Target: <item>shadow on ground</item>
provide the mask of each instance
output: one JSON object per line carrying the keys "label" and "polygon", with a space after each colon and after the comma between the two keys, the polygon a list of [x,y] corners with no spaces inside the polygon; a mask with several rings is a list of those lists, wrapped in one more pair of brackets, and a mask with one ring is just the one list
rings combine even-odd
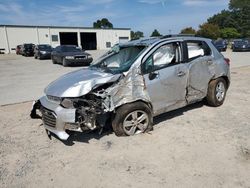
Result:
{"label": "shadow on ground", "polygon": [[[68,139],[69,140],[64,141],[60,140],[66,145],[68,146],[72,146],[76,143],[75,142],[89,143],[89,140],[94,139],[98,140],[107,135],[112,134],[113,134],[113,130],[112,130],[111,126],[107,126],[106,128],[102,130],[101,134],[99,133],[100,129],[98,130],[82,132],[68,131],[66,132],[71,135],[70,136]],[[200,108],[204,106],[204,102],[199,102],[173,111],[165,113],[155,117],[154,120],[154,126],[155,126],[162,122],[179,116],[184,115],[185,112],[188,111],[195,109]],[[59,139],[57,136],[51,133],[54,138],[55,136],[58,140]]]}

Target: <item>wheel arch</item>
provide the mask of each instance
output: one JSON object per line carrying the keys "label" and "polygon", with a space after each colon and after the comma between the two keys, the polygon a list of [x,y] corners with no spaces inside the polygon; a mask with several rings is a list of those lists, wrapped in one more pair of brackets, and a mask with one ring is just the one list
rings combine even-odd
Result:
{"label": "wheel arch", "polygon": [[225,80],[226,84],[226,88],[228,89],[230,85],[230,81],[228,77],[229,76],[224,75],[214,78],[212,78],[209,82],[210,84],[210,82],[219,78],[223,78]]}
{"label": "wheel arch", "polygon": [[115,108],[113,112],[114,113],[120,108],[125,105],[128,104],[139,102],[146,104],[150,109],[153,114],[153,107],[151,103],[151,102],[140,99],[126,103],[120,105],[116,107]]}

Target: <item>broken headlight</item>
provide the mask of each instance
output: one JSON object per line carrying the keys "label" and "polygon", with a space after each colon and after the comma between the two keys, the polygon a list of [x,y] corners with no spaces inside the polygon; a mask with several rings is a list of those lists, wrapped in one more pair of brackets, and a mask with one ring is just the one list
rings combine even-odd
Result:
{"label": "broken headlight", "polygon": [[61,106],[65,108],[70,108],[70,109],[74,108],[74,101],[73,100],[68,98],[64,98],[61,102]]}

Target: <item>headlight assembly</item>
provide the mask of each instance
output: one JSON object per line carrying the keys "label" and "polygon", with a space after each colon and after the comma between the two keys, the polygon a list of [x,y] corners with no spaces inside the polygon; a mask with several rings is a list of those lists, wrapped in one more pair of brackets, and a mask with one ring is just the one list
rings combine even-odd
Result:
{"label": "headlight assembly", "polygon": [[68,98],[64,98],[61,102],[61,106],[63,106],[65,108],[70,108],[70,109],[74,108],[74,104],[73,100]]}

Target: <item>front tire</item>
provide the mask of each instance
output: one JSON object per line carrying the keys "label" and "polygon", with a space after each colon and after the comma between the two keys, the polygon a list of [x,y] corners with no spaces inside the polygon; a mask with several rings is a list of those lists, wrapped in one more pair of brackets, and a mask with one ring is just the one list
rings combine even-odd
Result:
{"label": "front tire", "polygon": [[65,58],[63,58],[62,65],[65,67],[69,66],[68,65],[68,63],[67,63]]}
{"label": "front tire", "polygon": [[227,86],[226,81],[222,78],[217,78],[217,79],[210,81],[209,85],[208,86],[208,91],[207,96],[206,98],[209,105],[212,106],[217,107],[222,105],[225,99],[227,90]]}
{"label": "front tire", "polygon": [[132,103],[126,104],[118,108],[118,109],[112,122],[112,126],[114,131],[117,136],[130,136],[141,133],[147,132],[151,130],[152,130],[153,121],[151,109],[145,103],[141,102],[136,102]]}
{"label": "front tire", "polygon": [[57,63],[55,59],[54,60],[53,56],[51,56],[52,63],[55,64]]}

